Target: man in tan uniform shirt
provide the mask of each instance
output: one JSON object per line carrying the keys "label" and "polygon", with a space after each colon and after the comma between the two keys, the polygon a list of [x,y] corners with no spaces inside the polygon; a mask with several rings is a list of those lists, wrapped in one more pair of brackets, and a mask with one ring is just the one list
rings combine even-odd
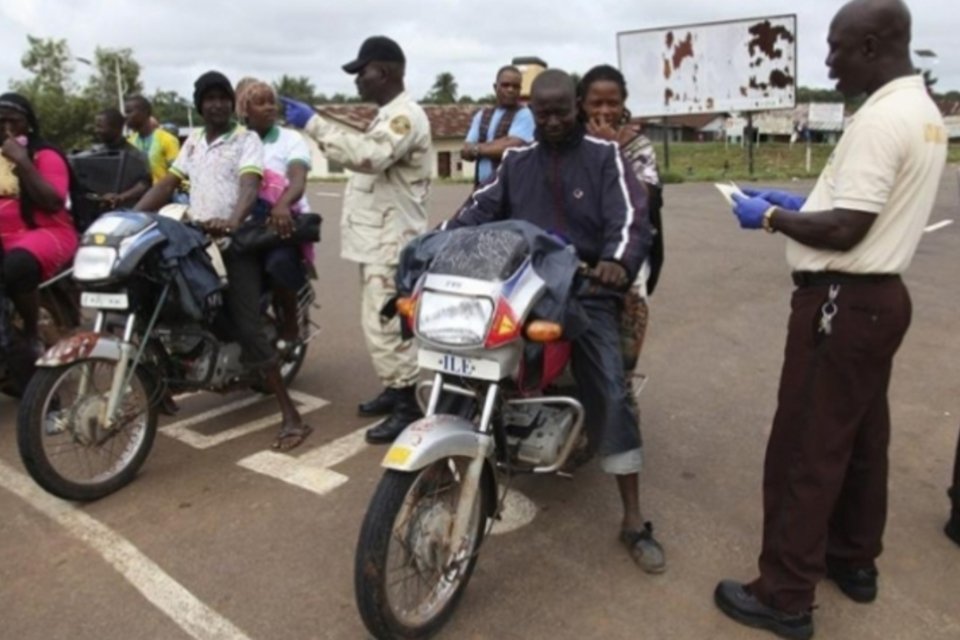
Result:
{"label": "man in tan uniform shirt", "polygon": [[408,423],[421,416],[413,393],[419,374],[413,340],[402,340],[399,317],[385,323],[379,314],[383,306],[395,293],[395,274],[400,252],[408,241],[426,230],[426,203],[430,182],[430,127],[425,112],[404,89],[405,56],[397,43],[383,36],[374,36],[363,42],[356,60],[343,66],[346,73],[355,74],[359,95],[366,101],[373,101],[381,108],[364,133],[351,132],[332,123],[302,103],[284,99],[287,122],[303,129],[318,142],[321,151],[353,172],[346,187],[341,225],[341,257],[359,263],[362,293],[361,322],[374,367],[385,388],[375,399],[359,404],[358,411],[363,416],[389,415],[389,419],[367,431],[367,441],[374,443],[392,442]]}
{"label": "man in tan uniform shirt", "polygon": [[946,159],[946,132],[942,118],[910,60],[911,15],[901,0],[852,0],[838,12],[829,29],[827,67],[845,97],[870,96],[853,118],[808,199],[779,191],[751,192],[749,197],[736,197],[734,212],[743,228],[760,228],[787,236],[787,258],[796,288],[793,294],[776,412],[766,452],[763,487],[764,526],[758,577],[746,584],[724,579],[715,590],[715,602],[724,613],[742,624],[764,628],[782,637],[804,640],[813,636],[812,610],[818,581],[826,577],[854,602],[871,603],[879,593],[877,564],[886,518],[890,414],[887,397],[893,359],[910,323],[911,301],[900,275],[909,267],[932,209]]}

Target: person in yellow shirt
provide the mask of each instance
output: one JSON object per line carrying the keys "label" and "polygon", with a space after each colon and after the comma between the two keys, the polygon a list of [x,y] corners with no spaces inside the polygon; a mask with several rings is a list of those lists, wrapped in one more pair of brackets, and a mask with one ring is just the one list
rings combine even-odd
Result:
{"label": "person in yellow shirt", "polygon": [[177,138],[157,125],[156,120],[152,118],[152,106],[149,100],[139,94],[127,98],[124,107],[127,119],[126,124],[133,131],[127,140],[145,154],[148,160],[153,184],[157,184],[168,172],[180,150],[180,144]]}

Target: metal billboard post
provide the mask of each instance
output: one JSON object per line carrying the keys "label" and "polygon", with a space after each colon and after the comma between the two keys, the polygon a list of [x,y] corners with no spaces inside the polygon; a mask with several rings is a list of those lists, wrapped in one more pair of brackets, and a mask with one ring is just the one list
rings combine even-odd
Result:
{"label": "metal billboard post", "polygon": [[663,156],[665,170],[669,171],[670,167],[669,139],[670,133],[668,121],[668,117],[663,117],[662,120],[663,135],[664,157]]}
{"label": "metal billboard post", "polygon": [[754,139],[753,116],[753,112],[747,112],[747,124],[748,138],[747,142],[748,160],[748,168],[749,174],[752,178],[754,174]]}

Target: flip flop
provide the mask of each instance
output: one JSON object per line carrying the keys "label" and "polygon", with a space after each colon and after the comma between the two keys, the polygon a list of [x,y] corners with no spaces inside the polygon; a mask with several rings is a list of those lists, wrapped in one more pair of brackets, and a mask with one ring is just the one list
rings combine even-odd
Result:
{"label": "flip flop", "polygon": [[271,449],[278,451],[288,451],[293,449],[302,444],[313,431],[311,426],[304,424],[297,429],[281,430],[274,441],[271,445]]}

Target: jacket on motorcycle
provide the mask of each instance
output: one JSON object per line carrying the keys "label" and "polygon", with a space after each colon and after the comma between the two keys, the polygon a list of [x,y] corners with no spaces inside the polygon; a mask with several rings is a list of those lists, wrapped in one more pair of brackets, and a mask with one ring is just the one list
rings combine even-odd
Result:
{"label": "jacket on motorcycle", "polygon": [[506,152],[495,178],[474,192],[454,218],[443,224],[444,230],[508,219],[525,220],[573,244],[580,258],[591,265],[603,260],[615,261],[624,266],[632,282],[647,255],[652,239],[645,191],[623,159],[616,144],[588,136],[580,125],[569,139],[559,146],[539,141],[526,147],[510,149]]}

